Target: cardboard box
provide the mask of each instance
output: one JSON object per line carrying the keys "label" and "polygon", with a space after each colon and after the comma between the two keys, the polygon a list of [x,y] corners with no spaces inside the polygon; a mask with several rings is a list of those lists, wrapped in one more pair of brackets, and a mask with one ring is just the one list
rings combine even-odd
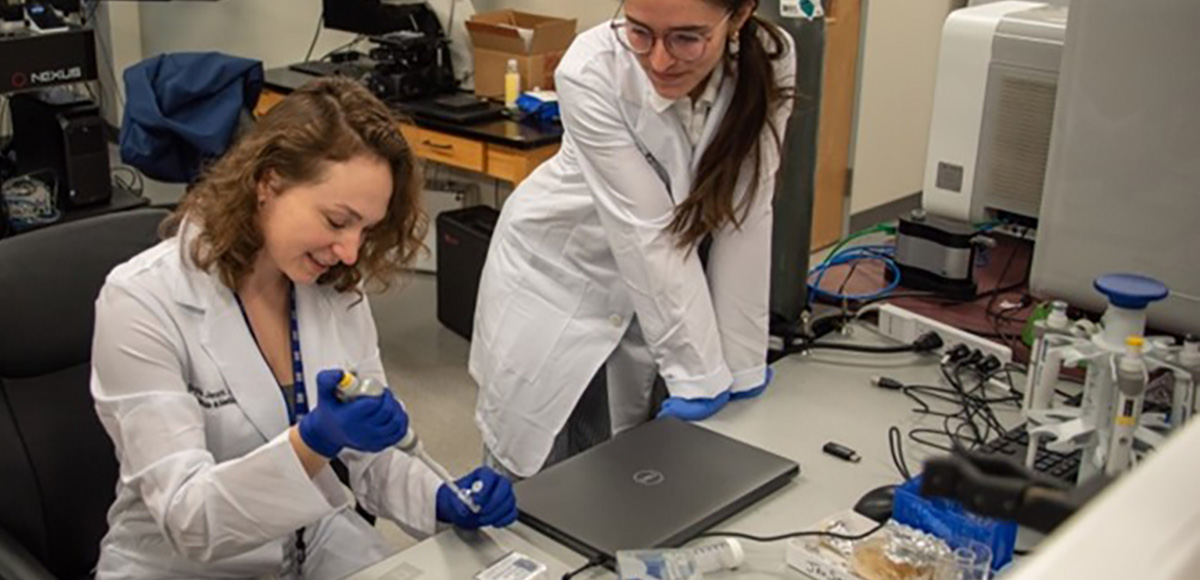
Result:
{"label": "cardboard box", "polygon": [[503,98],[506,67],[510,58],[516,59],[522,80],[522,92],[536,88],[552,89],[554,84],[553,72],[576,34],[576,20],[551,17],[511,10],[475,14],[466,24],[473,43],[475,93],[481,97]]}

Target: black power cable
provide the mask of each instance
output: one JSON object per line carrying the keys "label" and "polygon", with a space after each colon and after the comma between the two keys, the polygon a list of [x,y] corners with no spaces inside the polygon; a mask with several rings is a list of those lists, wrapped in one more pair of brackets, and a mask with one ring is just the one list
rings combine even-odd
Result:
{"label": "black power cable", "polygon": [[840,534],[832,532],[816,531],[806,531],[794,532],[770,536],[759,536],[740,532],[720,531],[699,534],[694,538],[711,537],[731,537],[749,540],[757,542],[770,542],[801,537],[826,537],[843,540],[857,541],[867,537],[882,529],[886,522],[882,522],[865,532],[856,535]]}
{"label": "black power cable", "polygon": [[[1008,432],[996,416],[993,406],[999,404],[1021,405],[1022,394],[1012,386],[1011,370],[1018,367],[1011,364],[996,366],[996,362],[967,349],[954,348],[947,351],[947,358],[941,366],[943,377],[950,386],[938,386],[902,383],[886,377],[876,377],[873,381],[878,387],[899,391],[918,405],[912,412],[942,418],[942,429],[923,427],[908,430],[908,438],[916,443],[946,452],[958,449],[972,449],[984,444],[994,437],[1009,437]],[[889,447],[898,472],[907,479],[900,430],[897,426],[888,429]],[[1001,396],[988,396],[985,386],[993,379],[1003,376],[1009,384],[1012,394]],[[972,384],[963,374],[969,372],[976,376]],[[934,404],[950,406],[948,411],[934,408]]]}
{"label": "black power cable", "polygon": [[608,560],[605,556],[602,555],[596,556],[590,559],[584,564],[578,568],[569,572],[563,574],[562,580],[570,580],[575,576],[587,570],[604,564]]}
{"label": "black power cable", "polygon": [[309,48],[304,59],[304,63],[310,60],[324,24],[324,15],[323,12],[319,19]]}
{"label": "black power cable", "polygon": [[888,429],[889,449],[893,461],[902,478],[906,481],[910,480],[912,476],[904,457],[902,436],[898,427],[893,426]]}
{"label": "black power cable", "polygon": [[916,349],[913,344],[879,346],[881,345],[867,345],[844,343],[813,343],[805,346],[804,350],[838,350],[867,353],[885,354],[914,352]]}
{"label": "black power cable", "polygon": [[868,345],[848,343],[833,343],[811,342],[803,345],[800,350],[813,350],[817,349],[850,351],[855,352],[883,354],[915,352],[927,352],[935,350],[943,346],[943,342],[939,335],[933,332],[929,332],[920,336],[910,344],[898,345]]}

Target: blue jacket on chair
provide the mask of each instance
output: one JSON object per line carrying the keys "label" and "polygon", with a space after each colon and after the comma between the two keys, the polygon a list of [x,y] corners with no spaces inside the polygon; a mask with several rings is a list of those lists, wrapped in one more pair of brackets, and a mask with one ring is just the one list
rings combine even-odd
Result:
{"label": "blue jacket on chair", "polygon": [[253,110],[262,88],[264,75],[261,61],[210,52],[165,54],[146,59],[127,69],[124,74],[127,99],[119,140],[122,160],[152,178],[162,181],[191,183],[197,178],[204,163],[223,154],[233,139],[241,112]]}

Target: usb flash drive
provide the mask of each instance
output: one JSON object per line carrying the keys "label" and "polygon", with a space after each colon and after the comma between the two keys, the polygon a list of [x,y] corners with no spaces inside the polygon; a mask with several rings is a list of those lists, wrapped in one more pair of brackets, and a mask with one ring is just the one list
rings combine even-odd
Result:
{"label": "usb flash drive", "polygon": [[850,448],[835,442],[828,442],[823,447],[824,452],[849,462],[859,462],[861,458],[857,453],[857,452]]}

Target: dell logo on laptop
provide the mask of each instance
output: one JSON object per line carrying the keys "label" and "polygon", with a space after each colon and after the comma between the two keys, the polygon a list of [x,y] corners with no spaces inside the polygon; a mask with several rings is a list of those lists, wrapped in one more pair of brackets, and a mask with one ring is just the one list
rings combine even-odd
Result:
{"label": "dell logo on laptop", "polygon": [[662,473],[655,470],[646,469],[636,472],[633,476],[633,481],[639,485],[648,486],[654,486],[660,484],[665,481],[665,477]]}

